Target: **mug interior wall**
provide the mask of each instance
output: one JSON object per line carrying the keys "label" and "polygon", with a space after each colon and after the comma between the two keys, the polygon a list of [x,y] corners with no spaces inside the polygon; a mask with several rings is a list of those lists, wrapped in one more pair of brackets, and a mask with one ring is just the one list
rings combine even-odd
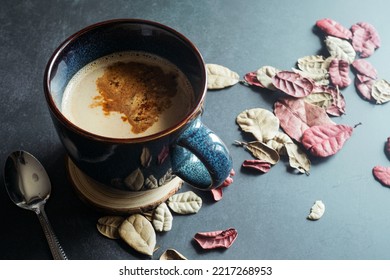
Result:
{"label": "mug interior wall", "polygon": [[52,68],[50,79],[50,89],[54,102],[59,109],[61,108],[62,96],[67,84],[74,75],[83,67],[87,64],[103,56],[122,51],[141,51],[151,53],[164,58],[175,64],[186,76],[192,85],[195,95],[195,106],[201,101],[205,86],[205,72],[202,58],[194,52],[193,46],[187,41],[175,34],[158,25],[154,25],[136,22],[124,22],[119,24],[116,22],[110,24],[98,25],[87,32],[72,37],[68,43],[64,45],[58,53]]}

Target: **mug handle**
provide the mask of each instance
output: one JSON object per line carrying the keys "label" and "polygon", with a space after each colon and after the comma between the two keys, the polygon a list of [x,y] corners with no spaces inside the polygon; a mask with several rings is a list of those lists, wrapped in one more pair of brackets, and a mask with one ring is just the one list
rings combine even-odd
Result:
{"label": "mug handle", "polygon": [[208,190],[216,188],[222,184],[229,175],[232,168],[232,159],[226,146],[218,136],[201,122],[200,117],[197,117],[190,125],[178,138],[172,148],[171,153],[171,157],[173,173],[194,187],[203,190]]}

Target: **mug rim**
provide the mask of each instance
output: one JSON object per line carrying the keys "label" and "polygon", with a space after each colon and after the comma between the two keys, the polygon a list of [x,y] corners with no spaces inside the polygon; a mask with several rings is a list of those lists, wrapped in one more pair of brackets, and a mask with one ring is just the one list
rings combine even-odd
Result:
{"label": "mug rim", "polygon": [[[97,141],[115,143],[135,143],[146,142],[164,137],[182,128],[199,115],[201,114],[207,90],[207,78],[205,64],[203,57],[198,49],[185,35],[166,25],[151,20],[130,18],[119,18],[98,22],[87,26],[71,35],[62,42],[54,51],[50,57],[46,65],[44,75],[44,93],[49,109],[56,118],[59,121],[69,129],[78,134],[80,134],[87,138]],[[203,70],[201,74],[204,81],[204,83],[201,87],[201,92],[200,97],[196,101],[196,106],[194,106],[188,114],[174,125],[166,129],[153,134],[139,137],[123,138],[119,138],[104,136],[90,132],[76,125],[67,119],[55,103],[50,90],[50,74],[52,73],[54,64],[58,57],[65,48],[67,46],[76,40],[82,35],[98,28],[115,24],[121,24],[123,23],[140,24],[154,26],[169,32],[185,42],[193,51],[195,55],[201,63],[200,64]]]}

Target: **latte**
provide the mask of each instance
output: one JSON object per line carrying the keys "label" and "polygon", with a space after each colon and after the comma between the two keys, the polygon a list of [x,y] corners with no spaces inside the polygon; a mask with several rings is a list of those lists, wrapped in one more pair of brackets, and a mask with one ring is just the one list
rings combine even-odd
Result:
{"label": "latte", "polygon": [[136,138],[151,135],[172,127],[183,119],[189,112],[194,102],[193,90],[187,78],[175,65],[160,57],[142,52],[121,52],[100,58],[86,65],[74,75],[66,87],[64,93],[61,106],[62,113],[66,118],[77,126],[91,133],[112,138]]}

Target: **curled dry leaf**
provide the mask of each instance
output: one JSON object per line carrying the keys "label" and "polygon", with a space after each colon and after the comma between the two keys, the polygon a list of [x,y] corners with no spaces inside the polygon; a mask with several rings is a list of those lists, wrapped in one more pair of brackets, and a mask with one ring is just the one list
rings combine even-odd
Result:
{"label": "curled dry leaf", "polygon": [[273,78],[280,70],[272,66],[264,66],[262,67],[256,71],[257,77],[257,79],[260,83],[264,87],[268,89],[273,91],[276,90],[276,89],[273,83]]}
{"label": "curled dry leaf", "polygon": [[377,71],[375,68],[368,60],[364,59],[357,59],[351,64],[354,69],[355,69],[357,73],[368,77],[372,79],[377,79]]}
{"label": "curled dry leaf", "polygon": [[379,48],[381,43],[379,35],[375,28],[371,24],[364,22],[360,22],[351,26],[352,34],[353,34],[352,41],[352,45],[355,50],[360,53],[360,57],[364,58],[368,57],[374,53],[375,49]]}
{"label": "curled dry leaf", "polygon": [[252,133],[257,140],[262,141],[266,141],[273,138],[279,130],[279,120],[273,113],[268,110],[260,108],[255,108],[253,109],[249,109],[242,112],[237,116],[236,121],[242,130],[246,132]]}
{"label": "curled dry leaf", "polygon": [[97,226],[98,231],[105,236],[111,239],[118,239],[120,238],[119,234],[118,229],[123,222],[124,218],[120,216],[105,216],[98,219]]}
{"label": "curled dry leaf", "polygon": [[150,256],[152,256],[156,245],[156,235],[152,225],[145,217],[139,214],[134,214],[129,217],[123,222],[119,228],[119,234],[122,239],[132,248],[140,253]]}
{"label": "curled dry leaf", "polygon": [[348,62],[350,64],[355,60],[356,54],[355,50],[354,49],[351,44],[347,41],[336,37],[331,36],[327,36],[325,40],[325,43],[329,52],[332,57],[344,60]]}
{"label": "curled dry leaf", "polygon": [[234,85],[239,82],[239,75],[226,67],[216,64],[206,64],[207,80],[207,88],[210,89],[220,89]]}
{"label": "curled dry leaf", "polygon": [[289,158],[289,166],[297,170],[301,173],[305,173],[306,175],[310,175],[311,163],[306,153],[303,152],[299,147],[299,146],[292,142],[290,142],[285,144],[285,148],[287,152],[287,154]]}
{"label": "curled dry leaf", "polygon": [[276,150],[279,155],[283,155],[286,154],[285,145],[285,144],[289,143],[293,143],[292,139],[286,134],[282,132],[278,131],[274,138],[266,142],[267,146],[268,146]]}
{"label": "curled dry leaf", "polygon": [[173,217],[166,204],[167,203],[161,203],[155,210],[153,214],[152,224],[153,224],[154,229],[159,232],[163,232],[170,231],[172,227],[172,225]]}
{"label": "curled dry leaf", "polygon": [[301,98],[306,96],[310,94],[313,90],[314,86],[312,82],[308,79],[296,73],[289,71],[280,71],[274,76],[272,81],[275,87],[285,93],[289,95],[297,98]]}
{"label": "curled dry leaf", "polygon": [[187,258],[176,250],[174,249],[168,249],[160,256],[159,260],[187,260]]}
{"label": "curled dry leaf", "polygon": [[390,101],[390,83],[383,79],[378,79],[380,80],[375,80],[373,84],[372,85],[371,96],[376,100],[376,104],[382,104]]}
{"label": "curled dry leaf", "polygon": [[200,209],[202,205],[202,199],[192,191],[189,191],[177,194],[176,194],[172,196],[169,198],[167,203],[170,209],[176,213],[179,214],[190,214],[197,213]]}
{"label": "curled dry leaf", "polygon": [[264,143],[259,141],[245,142],[235,141],[235,144],[238,145],[242,146],[250,152],[255,158],[268,162],[273,165],[277,163],[279,161],[280,157],[277,151],[270,147]]}
{"label": "curled dry leaf", "polygon": [[194,237],[194,240],[204,249],[227,248],[228,248],[233,244],[236,239],[238,234],[235,228],[229,228],[229,229],[209,232],[204,232],[196,233]]}
{"label": "curled dry leaf", "polygon": [[264,87],[259,81],[257,78],[257,72],[255,71],[251,72],[250,72],[244,75],[244,83],[249,84],[247,85],[254,86],[264,88]]}
{"label": "curled dry leaf", "polygon": [[334,20],[327,18],[319,20],[316,22],[316,26],[320,28],[326,35],[328,35],[344,39],[351,39],[352,37],[352,33],[351,31]]}
{"label": "curled dry leaf", "polygon": [[346,87],[351,84],[351,80],[349,76],[349,64],[347,61],[340,59],[333,59],[330,64],[329,66],[329,70],[330,80],[331,80],[333,85],[342,88]]}
{"label": "curled dry leaf", "polygon": [[336,153],[342,148],[344,144],[351,136],[353,131],[352,127],[345,125],[327,124],[323,124],[325,125],[314,126],[304,131],[302,138],[302,144],[312,155],[320,157],[327,157]]}
{"label": "curled dry leaf", "polygon": [[254,159],[256,160],[245,160],[242,165],[242,167],[251,169],[256,170],[262,173],[266,173],[270,171],[271,165],[269,162],[262,160],[258,160]]}
{"label": "curled dry leaf", "polygon": [[310,214],[309,214],[307,218],[310,220],[319,220],[323,215],[325,211],[325,207],[324,203],[320,200],[317,200],[311,208]]}
{"label": "curled dry leaf", "polygon": [[390,187],[390,167],[376,166],[373,169],[373,174],[376,179],[382,184],[385,186],[386,186]]}
{"label": "curled dry leaf", "polygon": [[223,196],[223,189],[227,187],[233,183],[233,178],[232,178],[235,174],[234,168],[233,170],[232,168],[229,175],[221,185],[214,189],[213,189],[210,191],[212,195],[214,200],[217,201],[221,200]]}
{"label": "curled dry leaf", "polygon": [[284,98],[286,99],[281,99],[274,104],[274,112],[280,121],[280,125],[287,134],[292,138],[300,143],[303,132],[310,127],[315,125],[330,124],[334,123],[329,117],[324,109],[306,102],[302,99]]}

